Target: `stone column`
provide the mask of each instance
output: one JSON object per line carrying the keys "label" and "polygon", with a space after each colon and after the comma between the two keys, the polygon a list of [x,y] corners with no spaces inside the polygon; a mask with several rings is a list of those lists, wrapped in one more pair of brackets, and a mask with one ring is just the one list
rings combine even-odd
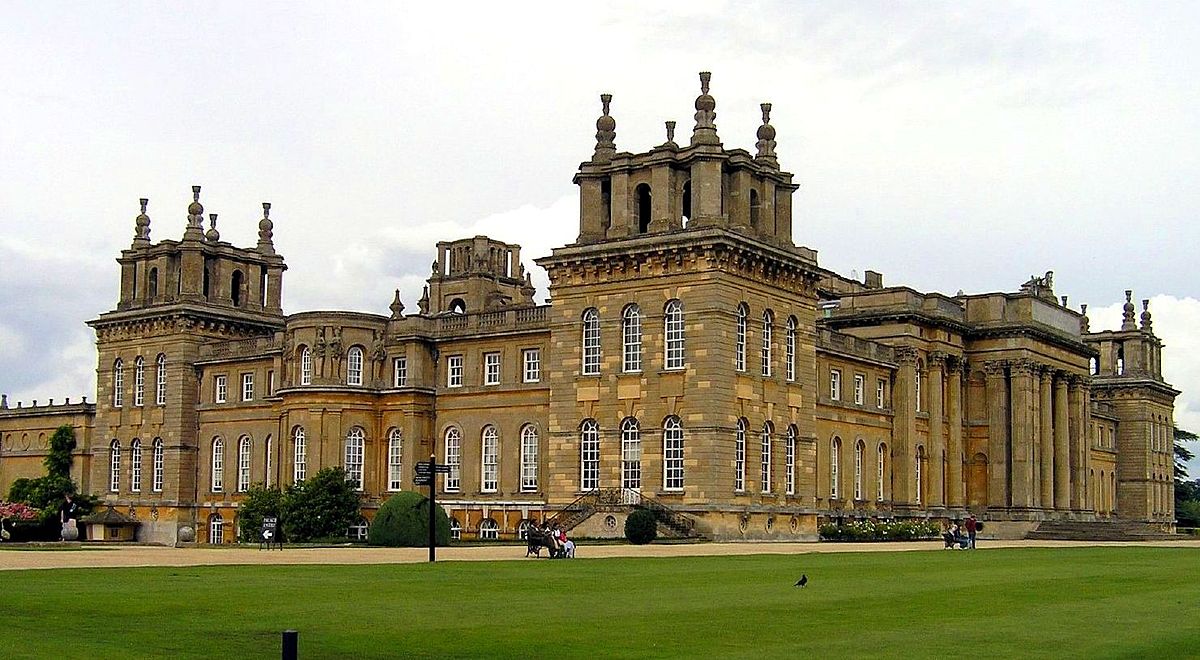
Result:
{"label": "stone column", "polygon": [[1066,372],[1055,372],[1053,387],[1053,413],[1055,504],[1056,510],[1071,510],[1074,493],[1072,486],[1074,479],[1070,469],[1071,465],[1068,431],[1068,398]]}
{"label": "stone column", "polygon": [[965,485],[963,471],[962,414],[961,398],[962,378],[965,368],[965,362],[960,358],[952,358],[949,364],[947,387],[947,415],[949,427],[947,450],[947,505],[951,507],[962,507],[965,503]]}
{"label": "stone column", "polygon": [[1032,508],[1034,504],[1034,485],[1035,473],[1033,457],[1033,434],[1034,422],[1032,413],[1033,409],[1035,373],[1037,365],[1029,360],[1020,360],[1011,366],[1010,378],[1011,416],[1011,489],[1010,498],[1014,507],[1025,508]]}
{"label": "stone column", "polygon": [[1055,508],[1056,497],[1054,484],[1056,463],[1054,437],[1053,396],[1053,382],[1054,372],[1048,368],[1041,370],[1040,382],[1040,480],[1042,500],[1040,505],[1045,509],[1051,509]]}
{"label": "stone column", "polygon": [[893,487],[892,502],[899,505],[910,505],[915,503],[916,498],[913,468],[916,432],[915,421],[915,411],[916,407],[914,385],[916,374],[917,350],[910,347],[899,347],[895,351],[899,368],[893,388],[892,402],[894,411],[893,430],[893,445],[891,449],[892,481]]}
{"label": "stone column", "polygon": [[945,507],[944,491],[946,463],[946,454],[944,426],[943,385],[947,354],[940,352],[932,352],[930,356],[927,382],[928,386],[929,415],[928,490],[927,508]]}
{"label": "stone column", "polygon": [[1000,360],[984,362],[986,378],[987,403],[989,427],[988,444],[988,495],[987,500],[989,508],[1005,508],[1009,506],[1009,465],[1008,461],[1009,431],[1009,413],[1008,386],[1006,370],[1008,362]]}
{"label": "stone column", "polygon": [[1090,464],[1090,453],[1086,440],[1086,429],[1084,425],[1087,385],[1083,376],[1071,375],[1068,382],[1069,412],[1069,439],[1072,457],[1076,466],[1079,509],[1087,511],[1094,510],[1094,496],[1089,474]]}

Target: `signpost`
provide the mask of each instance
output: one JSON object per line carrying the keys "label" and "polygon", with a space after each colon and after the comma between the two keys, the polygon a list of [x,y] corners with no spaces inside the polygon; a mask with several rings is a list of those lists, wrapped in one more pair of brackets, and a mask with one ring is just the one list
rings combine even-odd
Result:
{"label": "signpost", "polygon": [[438,465],[436,461],[436,455],[431,454],[429,462],[417,462],[414,467],[414,486],[429,486],[429,562],[436,562],[436,534],[435,511],[436,506],[435,495],[437,474],[450,474],[450,465]]}
{"label": "signpost", "polygon": [[272,544],[277,545],[281,551],[283,546],[278,533],[278,519],[275,517],[264,517],[260,534],[260,549],[265,545],[266,549],[270,549]]}

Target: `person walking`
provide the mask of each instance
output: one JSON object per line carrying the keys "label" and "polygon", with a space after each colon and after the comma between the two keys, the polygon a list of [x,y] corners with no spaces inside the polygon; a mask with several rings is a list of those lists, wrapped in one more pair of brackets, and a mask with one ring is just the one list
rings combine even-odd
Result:
{"label": "person walking", "polygon": [[976,538],[978,527],[978,522],[972,513],[966,520],[965,524],[968,536],[968,548],[972,549],[976,549]]}

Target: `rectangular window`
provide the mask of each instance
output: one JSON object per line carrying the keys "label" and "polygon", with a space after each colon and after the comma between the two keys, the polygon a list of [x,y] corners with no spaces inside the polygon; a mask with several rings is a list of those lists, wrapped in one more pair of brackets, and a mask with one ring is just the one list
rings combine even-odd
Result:
{"label": "rectangular window", "polygon": [[830,370],[830,376],[829,385],[830,399],[834,401],[840,401],[841,397],[841,372],[838,370]]}
{"label": "rectangular window", "polygon": [[214,380],[214,399],[215,403],[225,403],[227,399],[227,377],[224,375],[217,375]]}
{"label": "rectangular window", "polygon": [[540,349],[536,348],[532,348],[523,350],[523,382],[532,383],[540,381]]}
{"label": "rectangular window", "polygon": [[407,357],[396,357],[393,361],[393,387],[403,387],[407,386]]}
{"label": "rectangular window", "polygon": [[501,354],[497,352],[484,353],[484,385],[498,385],[500,382],[500,374]]}
{"label": "rectangular window", "polygon": [[876,398],[877,408],[882,409],[886,408],[886,381],[883,379],[877,379],[877,385]]}
{"label": "rectangular window", "polygon": [[269,370],[267,374],[267,396],[272,396],[275,391],[275,373],[273,370]]}
{"label": "rectangular window", "polygon": [[244,373],[242,376],[242,401],[252,401],[254,397],[254,377],[252,373]]}
{"label": "rectangular window", "polygon": [[463,355],[454,355],[447,358],[447,387],[461,387],[463,383],[462,381],[463,373]]}
{"label": "rectangular window", "polygon": [[855,374],[854,379],[854,403],[857,405],[863,405],[865,398],[865,376],[859,374]]}

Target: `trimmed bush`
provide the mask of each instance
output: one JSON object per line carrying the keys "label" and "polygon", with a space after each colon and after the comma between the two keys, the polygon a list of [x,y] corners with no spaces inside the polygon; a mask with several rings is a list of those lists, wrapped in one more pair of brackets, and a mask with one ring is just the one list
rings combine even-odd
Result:
{"label": "trimmed bush", "polygon": [[625,536],[632,544],[647,544],[655,540],[657,536],[657,521],[653,513],[646,509],[636,509],[627,517],[624,529]]}
{"label": "trimmed bush", "polygon": [[936,522],[925,520],[885,520],[875,521],[865,519],[852,521],[842,525],[832,524],[822,525],[819,530],[820,536],[823,540],[836,541],[906,541],[939,538],[942,531]]}
{"label": "trimmed bush", "polygon": [[284,536],[290,542],[305,542],[327,538],[345,539],[349,527],[357,523],[360,518],[360,498],[352,483],[347,481],[345,471],[340,467],[329,467],[322,469],[307,479],[293,484],[283,493],[280,509],[280,522]]}
{"label": "trimmed bush", "polygon": [[[401,547],[427,547],[429,536],[429,499],[419,493],[406,491],[396,494],[383,503],[371,523],[368,533],[368,544],[380,546]],[[450,534],[449,518],[441,506],[437,505],[434,513],[435,521],[435,539],[438,546],[449,546]]]}

